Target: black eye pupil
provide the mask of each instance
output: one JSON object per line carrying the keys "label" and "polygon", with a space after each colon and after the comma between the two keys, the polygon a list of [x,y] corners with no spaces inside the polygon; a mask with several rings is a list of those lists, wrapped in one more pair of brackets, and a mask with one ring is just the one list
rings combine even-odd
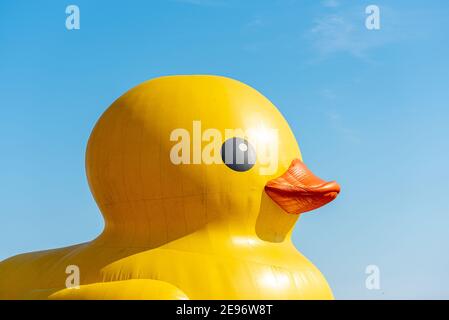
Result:
{"label": "black eye pupil", "polygon": [[254,149],[249,142],[241,138],[235,137],[227,140],[223,143],[221,150],[221,154],[223,162],[231,169],[235,171],[241,172],[250,170],[254,165],[256,161],[256,154]]}

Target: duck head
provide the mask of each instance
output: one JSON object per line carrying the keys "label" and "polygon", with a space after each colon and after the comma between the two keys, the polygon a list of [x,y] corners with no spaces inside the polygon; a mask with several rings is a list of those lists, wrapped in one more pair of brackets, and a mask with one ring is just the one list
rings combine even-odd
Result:
{"label": "duck head", "polygon": [[193,75],[163,77],[145,82],[130,90],[112,104],[100,118],[89,139],[86,155],[86,168],[89,185],[105,220],[105,228],[102,238],[108,241],[124,242],[130,239],[140,245],[157,246],[201,230],[208,230],[209,235],[216,233],[232,238],[251,238],[274,242],[283,242],[301,213],[316,209],[335,199],[340,190],[337,182],[327,182],[314,175],[304,164],[297,142],[286,121],[274,105],[256,90],[240,82],[225,77]]}

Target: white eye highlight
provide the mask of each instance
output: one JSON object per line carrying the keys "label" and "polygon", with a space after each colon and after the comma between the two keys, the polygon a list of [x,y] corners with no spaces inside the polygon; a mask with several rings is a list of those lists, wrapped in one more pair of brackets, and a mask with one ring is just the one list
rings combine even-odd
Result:
{"label": "white eye highlight", "polygon": [[243,152],[246,152],[248,150],[248,146],[244,143],[240,143],[239,145],[239,149]]}

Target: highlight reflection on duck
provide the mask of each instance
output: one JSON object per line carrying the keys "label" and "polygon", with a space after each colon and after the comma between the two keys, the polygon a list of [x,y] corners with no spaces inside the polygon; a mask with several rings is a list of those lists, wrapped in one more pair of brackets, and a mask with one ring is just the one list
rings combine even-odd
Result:
{"label": "highlight reflection on duck", "polygon": [[[273,104],[257,91],[242,83],[225,77],[194,75],[162,77],[145,82],[127,92],[110,106],[97,122],[89,140],[86,153],[86,169],[90,188],[105,220],[104,232],[92,241],[64,248],[22,254],[0,262],[0,299],[332,299],[332,293],[325,279],[317,268],[296,250],[290,239],[293,227],[300,214],[318,208],[335,199],[340,190],[337,182],[327,182],[315,176],[304,164],[295,138],[285,120]],[[272,128],[276,130],[277,140],[265,139],[256,141],[237,130],[236,136],[223,140],[219,146],[213,144],[214,135],[202,135],[199,145],[205,145],[204,139],[213,142],[209,151],[214,163],[193,160],[190,164],[173,162],[174,130],[191,128],[194,121],[200,121],[202,128],[214,128],[224,136],[227,128]],[[276,144],[276,166],[272,172],[264,171],[262,144]],[[80,273],[79,289],[66,288],[66,266],[78,266]],[[181,157],[194,157],[194,146],[191,154],[174,153]],[[197,141],[189,141],[189,145],[198,145]]]}

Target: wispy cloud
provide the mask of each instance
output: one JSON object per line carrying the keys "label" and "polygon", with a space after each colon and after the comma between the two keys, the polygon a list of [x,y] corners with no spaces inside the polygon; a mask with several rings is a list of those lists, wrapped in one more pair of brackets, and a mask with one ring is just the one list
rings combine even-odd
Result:
{"label": "wispy cloud", "polygon": [[361,142],[359,134],[348,125],[347,119],[337,110],[337,106],[339,98],[337,93],[334,89],[324,88],[319,93],[329,107],[324,110],[323,109],[323,113],[333,131],[339,136],[344,139],[348,142],[353,144],[357,144]]}
{"label": "wispy cloud", "polygon": [[313,38],[313,45],[321,54],[326,55],[338,52],[347,52],[355,56],[361,56],[369,45],[364,41],[362,36],[353,23],[343,16],[336,14],[331,14],[324,16],[317,19],[309,33]]}
{"label": "wispy cloud", "polygon": [[175,2],[183,3],[192,5],[201,6],[220,6],[225,4],[226,3],[222,0],[175,0]]}
{"label": "wispy cloud", "polygon": [[244,26],[247,28],[256,28],[260,27],[264,25],[264,22],[262,18],[260,17],[256,17],[252,19]]}
{"label": "wispy cloud", "polygon": [[339,6],[340,5],[339,1],[335,0],[324,0],[323,2],[322,0],[322,5],[325,7],[335,8]]}
{"label": "wispy cloud", "polygon": [[[366,15],[363,7],[359,6],[343,10],[335,10],[333,13],[323,14],[315,19],[312,26],[306,33],[306,37],[311,41],[312,47],[318,54],[321,59],[337,53],[344,53],[362,59],[369,60],[369,52],[373,49],[383,46],[394,41],[397,37],[397,33],[392,28],[384,28],[374,31],[366,29],[365,24]],[[384,7],[382,13],[387,11]]]}
{"label": "wispy cloud", "polygon": [[341,115],[335,110],[331,110],[327,112],[326,111],[325,115],[330,123],[331,126],[335,132],[351,143],[357,144],[361,142],[359,135],[353,130],[345,125],[345,124]]}

